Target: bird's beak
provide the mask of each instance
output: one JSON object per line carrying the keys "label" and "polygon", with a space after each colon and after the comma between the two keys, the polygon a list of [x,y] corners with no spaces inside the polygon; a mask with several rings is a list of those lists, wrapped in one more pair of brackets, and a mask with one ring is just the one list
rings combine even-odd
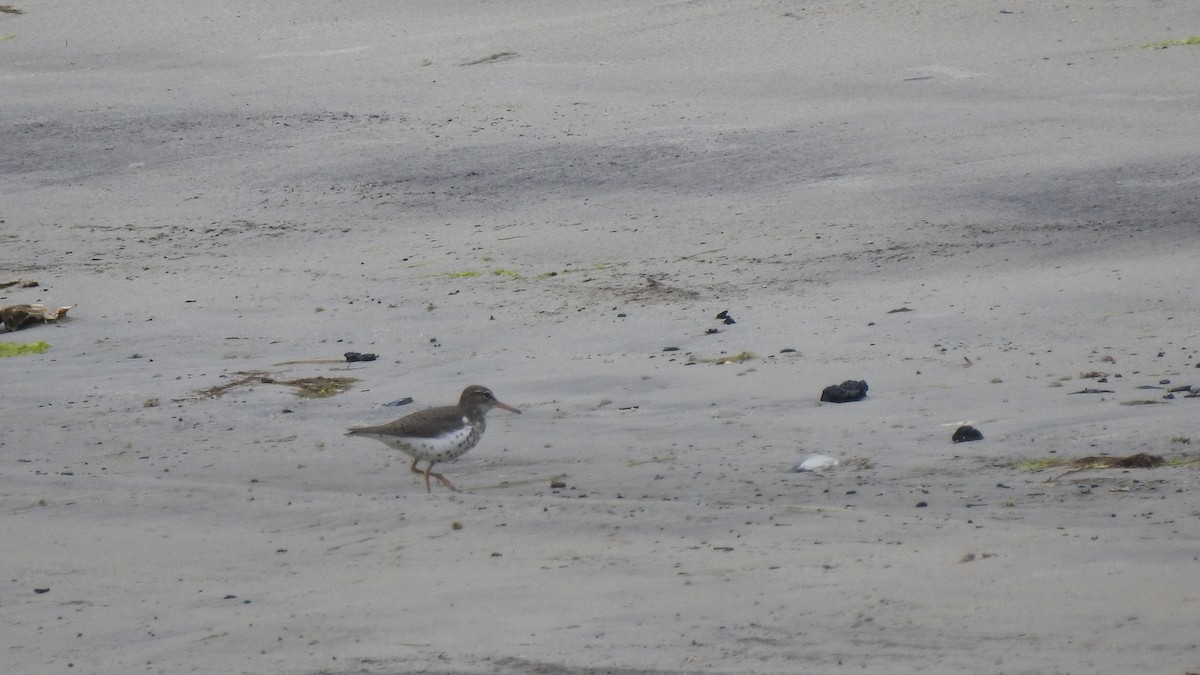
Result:
{"label": "bird's beak", "polygon": [[521,410],[504,403],[497,400],[495,406],[513,413],[521,414]]}

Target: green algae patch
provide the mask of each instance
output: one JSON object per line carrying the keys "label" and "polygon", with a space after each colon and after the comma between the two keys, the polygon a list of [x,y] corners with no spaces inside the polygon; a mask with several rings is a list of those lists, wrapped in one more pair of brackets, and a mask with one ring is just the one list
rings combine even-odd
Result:
{"label": "green algae patch", "polygon": [[31,354],[38,354],[46,352],[52,345],[44,341],[37,341],[25,343],[0,342],[0,358]]}
{"label": "green algae patch", "polygon": [[1175,46],[1179,46],[1200,45],[1200,35],[1178,39],[1168,40],[1141,45],[1140,48],[1146,49],[1149,48],[1158,48],[1160,49]]}
{"label": "green algae patch", "polygon": [[720,365],[726,365],[743,363],[757,358],[756,353],[749,351],[744,351],[733,355],[722,355],[710,358],[699,358],[695,360],[698,362],[708,363]]}
{"label": "green algae patch", "polygon": [[630,468],[646,464],[655,463],[667,463],[676,461],[678,459],[676,455],[664,455],[662,456],[654,456],[647,459],[633,460],[629,460],[626,465]]}

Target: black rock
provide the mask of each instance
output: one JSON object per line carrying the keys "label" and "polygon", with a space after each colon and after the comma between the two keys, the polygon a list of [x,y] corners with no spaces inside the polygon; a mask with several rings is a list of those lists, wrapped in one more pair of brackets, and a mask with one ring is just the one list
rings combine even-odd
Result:
{"label": "black rock", "polygon": [[407,405],[413,403],[414,398],[410,397],[406,397],[384,404],[385,407],[397,407]]}
{"label": "black rock", "polygon": [[352,351],[344,353],[344,356],[347,362],[365,362],[377,360],[377,355],[372,353],[361,353]]}
{"label": "black rock", "polygon": [[868,389],[868,384],[864,381],[847,380],[839,385],[832,385],[825,388],[822,392],[820,400],[823,402],[830,402],[839,403],[859,401],[866,397]]}
{"label": "black rock", "polygon": [[959,427],[952,435],[952,442],[957,443],[983,440],[983,435],[979,430],[972,426],[968,425],[964,425]]}
{"label": "black rock", "polygon": [[737,323],[729,313],[728,310],[724,310],[718,314],[716,318],[723,321],[725,325],[731,325]]}

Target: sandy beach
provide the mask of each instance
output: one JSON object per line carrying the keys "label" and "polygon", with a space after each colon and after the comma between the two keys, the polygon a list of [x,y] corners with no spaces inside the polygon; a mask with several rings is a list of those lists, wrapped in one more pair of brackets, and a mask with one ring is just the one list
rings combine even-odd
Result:
{"label": "sandy beach", "polygon": [[[1084,5],[1013,1],[448,2],[24,2],[0,6],[0,283],[0,304],[72,307],[65,317],[0,334],[0,342],[51,344],[46,352],[0,358],[1,661],[10,673],[560,674],[825,673],[1200,673],[1200,383],[1200,89],[1200,25],[1193,0]],[[439,468],[460,490],[426,489],[403,454],[344,431],[454,401],[467,384],[484,384],[523,413],[493,412],[480,446]],[[870,383],[863,401],[822,404],[822,389],[851,379]],[[792,470],[814,453],[840,461],[819,473]],[[982,441],[950,442],[963,424],[980,430]]]}

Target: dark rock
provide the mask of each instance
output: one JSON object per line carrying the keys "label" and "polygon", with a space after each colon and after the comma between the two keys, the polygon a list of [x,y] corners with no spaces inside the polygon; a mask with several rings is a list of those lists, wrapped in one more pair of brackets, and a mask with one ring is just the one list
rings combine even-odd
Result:
{"label": "dark rock", "polygon": [[973,426],[967,425],[962,425],[952,434],[952,442],[957,443],[983,440],[983,436],[981,432]]}
{"label": "dark rock", "polygon": [[347,362],[367,362],[377,360],[377,355],[372,353],[361,353],[352,351],[344,353],[344,356]]}
{"label": "dark rock", "polygon": [[868,389],[868,384],[864,381],[848,380],[838,385],[830,385],[823,390],[820,400],[823,402],[830,402],[839,403],[859,401],[866,397]]}
{"label": "dark rock", "polygon": [[412,403],[414,399],[411,397],[406,397],[384,404],[385,407],[397,407],[407,405]]}
{"label": "dark rock", "polygon": [[724,310],[715,317],[719,320],[721,320],[727,325],[731,325],[737,323],[729,313],[728,310]]}

